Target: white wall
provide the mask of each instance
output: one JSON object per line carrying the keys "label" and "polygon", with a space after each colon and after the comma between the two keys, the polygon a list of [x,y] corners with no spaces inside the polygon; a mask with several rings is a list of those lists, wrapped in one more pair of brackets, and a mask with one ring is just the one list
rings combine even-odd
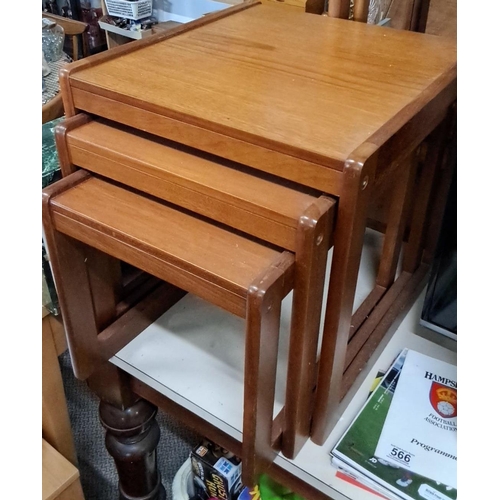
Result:
{"label": "white wall", "polygon": [[171,20],[183,23],[196,19],[210,12],[221,10],[230,6],[230,4],[209,0],[153,0],[153,16],[157,18],[159,22]]}

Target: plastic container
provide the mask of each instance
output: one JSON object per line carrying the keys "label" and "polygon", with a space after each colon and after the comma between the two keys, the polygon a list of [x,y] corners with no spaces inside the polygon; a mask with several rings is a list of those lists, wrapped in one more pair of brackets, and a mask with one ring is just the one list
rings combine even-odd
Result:
{"label": "plastic container", "polygon": [[127,0],[105,0],[106,5],[109,15],[122,18],[137,20],[149,17],[152,15],[152,0],[137,0],[133,1]]}
{"label": "plastic container", "polygon": [[179,469],[174,477],[172,485],[172,500],[189,500],[194,494],[194,490],[192,482],[193,481],[192,477],[191,460],[187,459]]}

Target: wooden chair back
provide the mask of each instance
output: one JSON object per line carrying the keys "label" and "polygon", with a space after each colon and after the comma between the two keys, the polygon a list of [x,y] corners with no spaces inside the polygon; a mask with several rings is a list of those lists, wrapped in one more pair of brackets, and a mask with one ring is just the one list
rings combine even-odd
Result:
{"label": "wooden chair back", "polygon": [[89,53],[88,36],[87,38],[88,26],[86,23],[50,13],[42,12],[42,17],[52,20],[61,26],[64,30],[66,37],[70,37],[72,41],[72,49],[71,56],[73,60],[78,60],[80,57],[79,45],[78,40],[81,36],[82,44],[82,57],[86,57]]}
{"label": "wooden chair back", "polygon": [[[337,18],[348,19],[350,18],[350,0],[329,0],[327,12],[328,16]],[[353,8],[353,20],[363,22],[367,22],[368,10],[370,0],[355,0]]]}
{"label": "wooden chair back", "polygon": [[[71,58],[74,61],[89,55],[88,32],[88,26],[86,23],[53,14],[42,12],[42,17],[53,20],[63,28],[65,33],[65,37],[70,37],[72,42]],[[61,94],[58,95],[42,106],[42,124],[60,117],[64,115],[64,108]],[[79,36],[81,39],[82,43],[81,58],[79,47]]]}
{"label": "wooden chair back", "polygon": [[[391,18],[391,27],[398,29],[403,29],[412,31],[425,32],[430,2],[430,0],[392,0],[388,8],[387,17]],[[327,12],[328,16],[337,18],[350,19],[360,22],[367,22],[368,18],[370,4],[370,0],[354,0],[351,13],[351,0],[329,0]]]}

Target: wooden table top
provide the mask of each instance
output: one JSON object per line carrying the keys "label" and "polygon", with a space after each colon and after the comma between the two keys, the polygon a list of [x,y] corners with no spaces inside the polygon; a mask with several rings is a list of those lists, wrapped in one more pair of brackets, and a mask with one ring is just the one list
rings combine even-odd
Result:
{"label": "wooden table top", "polygon": [[258,3],[247,9],[160,41],[108,56],[87,66],[83,65],[71,73],[72,86],[153,111],[162,115],[271,149],[286,151],[291,155],[326,165],[342,164],[356,148],[373,137],[375,143],[381,143],[456,78],[456,44],[454,40],[310,14]]}

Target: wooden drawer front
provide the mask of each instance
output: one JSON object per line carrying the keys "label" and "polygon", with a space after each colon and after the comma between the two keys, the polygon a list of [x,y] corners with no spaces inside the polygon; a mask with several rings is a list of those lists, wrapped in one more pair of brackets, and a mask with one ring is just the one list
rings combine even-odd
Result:
{"label": "wooden drawer front", "polygon": [[248,166],[284,179],[289,179],[296,183],[326,192],[335,196],[340,195],[342,182],[342,170],[344,162],[333,162],[336,166],[326,166],[314,159],[303,159],[287,151],[277,151],[271,148],[210,130],[162,115],[137,106],[86,91],[72,86],[71,95],[76,107],[79,111],[102,117],[131,127],[137,130],[144,130],[156,136],[174,141]]}

